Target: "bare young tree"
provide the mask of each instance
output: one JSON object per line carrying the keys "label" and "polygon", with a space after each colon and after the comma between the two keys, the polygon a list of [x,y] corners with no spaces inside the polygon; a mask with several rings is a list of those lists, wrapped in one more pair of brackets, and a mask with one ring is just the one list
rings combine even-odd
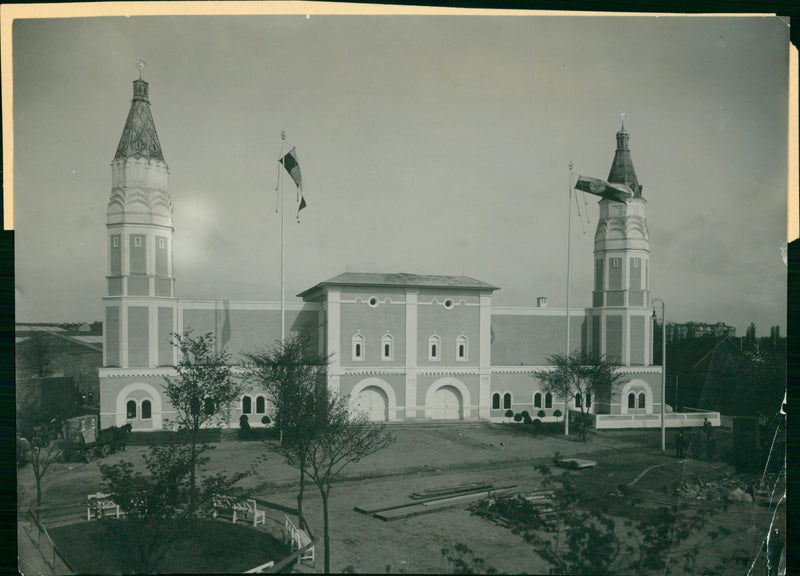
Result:
{"label": "bare young tree", "polygon": [[[345,467],[394,443],[395,437],[386,430],[384,425],[370,422],[365,413],[352,409],[349,396],[327,391],[323,401],[316,404],[318,412],[318,423],[316,432],[309,440],[305,457],[306,473],[319,490],[323,508],[324,568],[324,572],[330,573],[329,500],[331,485],[341,474]],[[287,459],[291,465],[298,466],[299,462]]]}
{"label": "bare young tree", "polygon": [[36,483],[36,505],[37,509],[41,508],[42,498],[42,480],[51,465],[59,459],[61,455],[61,449],[49,434],[43,433],[35,436],[29,440],[27,449],[33,472]]}
{"label": "bare young tree", "polygon": [[[541,381],[544,390],[561,396],[568,402],[573,397],[580,398],[579,404],[581,415],[581,437],[585,440],[586,410],[587,404],[591,399],[608,398],[623,376],[617,370],[617,364],[611,361],[606,356],[596,356],[580,351],[576,351],[568,355],[556,354],[548,355],[548,362],[553,368],[535,372],[534,376]],[[569,410],[565,412],[565,434],[568,433]]]}
{"label": "bare young tree", "polygon": [[233,378],[229,352],[224,348],[217,352],[215,339],[212,333],[194,337],[190,329],[181,334],[173,334],[173,345],[178,349],[179,361],[175,369],[178,374],[177,378],[166,378],[165,392],[177,414],[176,421],[178,432],[188,439],[190,450],[190,460],[189,479],[191,503],[194,509],[197,488],[196,478],[200,454],[212,447],[199,442],[201,429],[208,426],[221,424],[230,406],[240,395],[243,389],[243,383]]}
{"label": "bare young tree", "polygon": [[244,354],[254,365],[249,379],[254,385],[262,387],[269,395],[274,411],[273,417],[281,439],[281,452],[285,458],[293,463],[300,473],[300,484],[297,499],[298,520],[301,527],[305,524],[303,513],[303,498],[306,480],[306,460],[309,444],[319,426],[317,404],[325,399],[326,371],[329,359],[324,355],[313,352],[310,345],[311,336],[309,331],[305,330],[282,341],[277,341],[272,349]]}

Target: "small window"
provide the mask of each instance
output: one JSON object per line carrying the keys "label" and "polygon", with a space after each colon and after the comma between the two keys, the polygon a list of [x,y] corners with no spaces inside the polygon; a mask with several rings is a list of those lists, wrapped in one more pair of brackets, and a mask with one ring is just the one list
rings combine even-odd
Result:
{"label": "small window", "polygon": [[357,331],[353,337],[352,344],[352,359],[355,361],[361,361],[365,359],[364,347],[365,341],[365,337],[361,333]]}
{"label": "small window", "polygon": [[466,361],[468,358],[468,341],[465,335],[462,334],[457,338],[456,343],[456,356],[457,360],[462,361]]}
{"label": "small window", "polygon": [[444,302],[444,308],[448,309],[448,310],[453,308],[454,304],[453,300],[451,299],[446,299]]}
{"label": "small window", "polygon": [[646,396],[644,392],[640,392],[638,399],[639,403],[638,407],[643,410],[646,406]]}
{"label": "small window", "polygon": [[535,408],[542,408],[542,396],[540,392],[536,392],[538,393],[535,393],[533,399]]}
{"label": "small window", "polygon": [[151,404],[150,400],[146,399],[142,401],[141,410],[141,418],[146,420],[152,418],[152,411]]}
{"label": "small window", "polygon": [[214,401],[210,398],[206,398],[204,402],[204,411],[206,415],[213,415],[215,412],[215,405]]}
{"label": "small window", "polygon": [[112,239],[112,244],[113,248],[118,248],[119,246],[119,238],[118,236],[114,236]]}
{"label": "small window", "polygon": [[133,400],[129,400],[126,405],[127,415],[127,419],[135,419],[137,414],[137,403]]}
{"label": "small window", "polygon": [[159,238],[158,243],[159,249],[162,249],[162,251],[165,247],[165,239],[163,238]]}
{"label": "small window", "polygon": [[135,238],[134,236],[134,246],[137,247],[141,247],[142,243],[142,239],[140,236],[136,236]]}
{"label": "small window", "polygon": [[545,408],[548,409],[552,408],[552,395],[549,391],[545,395]]}
{"label": "small window", "polygon": [[633,268],[639,268],[640,262],[640,258],[633,258],[632,260],[632,264]]}
{"label": "small window", "polygon": [[633,393],[629,393],[628,398],[628,408],[631,409],[635,409],[636,405],[636,395]]}
{"label": "small window", "polygon": [[250,396],[246,395],[242,398],[242,414],[252,414],[252,400]]}
{"label": "small window", "polygon": [[619,268],[620,264],[620,258],[611,258],[611,267],[614,268]]}
{"label": "small window", "polygon": [[505,393],[503,396],[503,409],[506,410],[511,409],[512,401],[512,397],[510,393]]}
{"label": "small window", "polygon": [[256,413],[259,414],[263,414],[266,412],[265,405],[265,397],[263,396],[258,396],[256,399]]}
{"label": "small window", "polygon": [[369,306],[374,307],[376,307],[377,306],[379,302],[377,298],[375,297],[371,297],[368,302]]}
{"label": "small window", "polygon": [[580,393],[576,393],[575,396],[575,404],[576,408],[581,408],[582,406],[582,400],[581,395]]}
{"label": "small window", "polygon": [[382,337],[382,360],[389,361],[393,360],[393,337],[388,333]]}
{"label": "small window", "polygon": [[494,410],[500,409],[500,394],[498,393],[494,393],[492,397],[492,409],[496,409]]}
{"label": "small window", "polygon": [[429,360],[434,361],[440,360],[440,346],[441,340],[439,336],[434,333],[429,339]]}

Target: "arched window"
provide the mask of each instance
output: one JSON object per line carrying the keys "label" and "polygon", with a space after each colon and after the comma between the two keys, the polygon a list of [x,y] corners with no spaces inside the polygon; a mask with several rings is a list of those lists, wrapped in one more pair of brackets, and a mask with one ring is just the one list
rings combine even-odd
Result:
{"label": "arched window", "polygon": [[263,396],[258,396],[256,399],[256,413],[259,414],[264,414],[266,410],[265,409],[265,397]]}
{"label": "arched window", "polygon": [[137,403],[133,400],[129,400],[126,405],[127,419],[135,419],[137,414]]}
{"label": "arched window", "polygon": [[352,340],[352,359],[355,361],[360,361],[365,359],[365,352],[364,348],[365,342],[365,338],[358,330]]}
{"label": "arched window", "polygon": [[382,338],[382,360],[389,361],[393,360],[393,354],[394,350],[393,343],[393,337],[387,332]]}
{"label": "arched window", "polygon": [[548,391],[545,395],[545,408],[550,409],[548,408],[552,408],[552,394]]}
{"label": "arched window", "polygon": [[540,392],[536,392],[533,397],[534,407],[537,408],[542,408],[542,396]]}
{"label": "arched window", "polygon": [[468,340],[465,335],[461,334],[456,341],[456,359],[459,361],[466,361],[468,358]]}
{"label": "arched window", "polygon": [[441,338],[435,333],[429,337],[429,360],[436,361],[440,360],[440,352]]}
{"label": "arched window", "polygon": [[242,397],[242,414],[252,414],[252,400],[250,396],[246,395]]}
{"label": "arched window", "polygon": [[575,404],[576,408],[581,408],[581,404],[582,400],[581,395],[580,393],[576,393],[575,396]]}
{"label": "arched window", "polygon": [[503,409],[506,410],[511,409],[512,400],[512,396],[511,393],[506,392],[503,396]]}
{"label": "arched window", "polygon": [[492,409],[500,409],[500,394],[495,392],[492,396]]}
{"label": "arched window", "polygon": [[152,414],[151,401],[147,399],[142,401],[141,408],[141,419],[152,419]]}
{"label": "arched window", "polygon": [[638,407],[643,410],[646,406],[646,396],[644,392],[640,392],[639,395],[638,399],[639,403]]}
{"label": "arched window", "polygon": [[628,396],[628,408],[633,410],[636,406],[636,397],[635,393],[631,392]]}
{"label": "arched window", "polygon": [[587,409],[591,407],[591,403],[592,401],[591,397],[591,393],[587,392],[586,397],[586,407]]}
{"label": "arched window", "polygon": [[210,415],[214,414],[215,410],[215,405],[214,401],[210,398],[206,398],[204,402],[204,411],[206,415]]}

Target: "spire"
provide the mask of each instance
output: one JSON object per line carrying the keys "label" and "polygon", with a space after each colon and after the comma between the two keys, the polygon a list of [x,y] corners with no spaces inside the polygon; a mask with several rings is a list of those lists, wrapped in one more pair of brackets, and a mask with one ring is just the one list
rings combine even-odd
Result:
{"label": "spire", "polygon": [[617,146],[612,166],[607,179],[608,183],[624,184],[631,188],[634,193],[634,197],[641,197],[642,186],[638,182],[631,157],[628,144],[629,134],[624,127],[624,115],[622,115],[622,123],[621,128],[616,135]]}
{"label": "spire", "polygon": [[130,110],[113,160],[136,158],[144,158],[165,162],[150,109],[148,94],[148,83],[141,79],[141,71],[143,63],[137,62],[140,78],[133,81],[133,97]]}

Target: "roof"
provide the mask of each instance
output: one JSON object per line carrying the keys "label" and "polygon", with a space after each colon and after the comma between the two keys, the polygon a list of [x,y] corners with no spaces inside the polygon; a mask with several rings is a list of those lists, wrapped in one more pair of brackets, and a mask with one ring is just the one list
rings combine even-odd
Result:
{"label": "roof", "polygon": [[314,291],[325,287],[336,286],[398,287],[431,288],[444,288],[462,290],[487,290],[494,291],[500,288],[469,277],[463,276],[424,275],[402,273],[367,273],[347,272],[320,283],[298,295],[298,297],[304,297]]}
{"label": "roof", "polygon": [[641,192],[642,186],[639,185],[628,146],[629,133],[625,130],[624,125],[616,135],[617,143],[617,147],[607,181],[611,183],[627,185],[634,193],[634,197],[641,197]]}
{"label": "roof", "polygon": [[34,324],[16,323],[15,328],[15,332],[66,332],[67,330],[60,326],[55,325],[39,324]]}
{"label": "roof", "polygon": [[148,83],[140,79],[134,81],[134,95],[126,122],[114,159],[143,158],[164,161],[163,155],[150,109],[148,94]]}

